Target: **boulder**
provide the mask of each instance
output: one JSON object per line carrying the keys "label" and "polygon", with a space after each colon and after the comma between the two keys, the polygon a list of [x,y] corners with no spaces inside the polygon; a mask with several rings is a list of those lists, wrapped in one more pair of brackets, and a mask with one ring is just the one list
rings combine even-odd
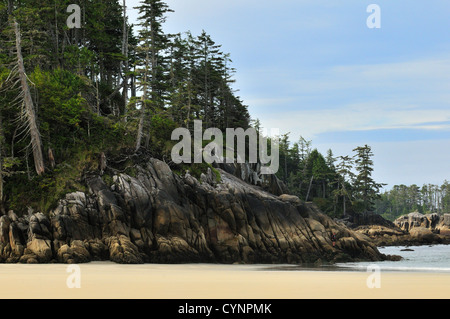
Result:
{"label": "boulder", "polygon": [[424,243],[432,243],[438,240],[439,237],[430,230],[432,229],[425,227],[413,227],[409,232],[412,238],[420,241]]}
{"label": "boulder", "polygon": [[394,221],[394,224],[404,231],[409,231],[415,227],[421,227],[433,229],[436,227],[440,220],[439,214],[429,214],[425,215],[417,212],[413,212],[409,214],[401,216]]}
{"label": "boulder", "polygon": [[83,263],[87,262],[91,260],[91,256],[88,250],[83,242],[79,240],[73,240],[70,245],[65,244],[60,247],[57,252],[57,257],[59,262],[66,263]]}
{"label": "boulder", "polygon": [[42,263],[46,263],[51,261],[53,256],[53,252],[51,246],[51,242],[49,239],[45,239],[33,238],[32,240],[28,242],[25,250],[25,254],[32,255],[34,255],[36,260]]}
{"label": "boulder", "polygon": [[113,236],[106,239],[106,244],[109,250],[109,255],[110,253],[109,259],[117,263],[126,264],[139,264],[144,262],[141,256],[137,247],[131,242],[129,238],[123,235]]}

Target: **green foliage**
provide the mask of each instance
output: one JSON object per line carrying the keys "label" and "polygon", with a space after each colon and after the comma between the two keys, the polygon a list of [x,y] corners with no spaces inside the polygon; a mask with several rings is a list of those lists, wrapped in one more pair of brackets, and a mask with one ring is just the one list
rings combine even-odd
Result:
{"label": "green foliage", "polygon": [[341,217],[336,215],[333,209],[333,200],[332,198],[328,198],[316,197],[314,199],[313,197],[313,202],[317,205],[320,210],[326,214],[332,217]]}
{"label": "green foliage", "polygon": [[379,190],[385,185],[383,184],[376,183],[371,176],[373,171],[373,163],[372,159],[373,154],[370,146],[366,145],[363,147],[357,147],[352,151],[356,152],[355,159],[357,174],[354,183],[354,193],[355,199],[358,204],[358,207],[357,211],[373,211],[374,207],[374,201],[379,198]]}
{"label": "green foliage", "polygon": [[[172,11],[162,0],[145,0],[140,3],[140,37],[133,36],[132,26],[126,23],[128,39],[122,35],[124,18],[120,1],[114,0],[81,1],[83,29],[68,29],[66,23],[69,0],[13,1],[12,12],[7,12],[7,1],[0,1],[0,110],[3,134],[0,152],[2,174],[5,181],[5,208],[24,213],[28,206],[47,213],[65,193],[76,190],[84,190],[83,176],[85,172],[98,171],[98,155],[103,152],[113,156],[135,145],[141,114],[143,114],[142,137],[146,151],[156,157],[170,162],[170,150],[176,142],[171,140],[171,131],[181,126],[191,129],[195,119],[202,119],[206,127],[214,126],[222,129],[240,127],[248,129],[250,120],[248,108],[231,87],[234,72],[229,54],[221,52],[220,47],[205,31],[196,37],[189,33],[175,36],[165,34],[163,30],[166,15]],[[37,177],[32,170],[33,157],[25,127],[18,125],[21,114],[20,103],[16,102],[21,90],[12,86],[2,91],[4,82],[12,70],[11,63],[16,60],[12,47],[16,39],[7,19],[16,18],[20,28],[25,69],[29,81],[45,158],[46,174]],[[219,172],[208,164],[193,164],[182,167],[197,177],[211,169],[217,181],[221,180]],[[122,90],[126,76],[130,98],[126,100]],[[133,164],[122,168],[132,176],[137,175]],[[105,172],[105,180],[112,182],[111,172]],[[142,98],[143,90],[145,84],[148,88]],[[147,72],[147,84],[143,76]]]}
{"label": "green foliage", "polygon": [[376,212],[389,220],[394,220],[400,216],[416,211],[423,214],[435,213],[442,214],[450,212],[450,185],[448,181],[444,181],[443,185],[424,184],[421,188],[414,184],[409,186],[405,185],[395,185],[388,191],[382,193],[380,197],[375,203]]}
{"label": "green foliage", "polygon": [[178,127],[178,124],[172,120],[171,116],[166,112],[162,112],[156,114],[151,117],[150,124],[150,130],[149,134],[150,138],[150,143],[153,151],[163,156],[170,157],[170,153],[171,149],[175,142],[171,141],[171,135],[173,130]]}
{"label": "green foliage", "polygon": [[83,120],[87,118],[89,113],[89,109],[86,100],[80,96],[80,92],[85,89],[83,81],[79,77],[72,73],[61,69],[56,69],[52,71],[43,71],[37,67],[34,72],[30,75],[30,79],[34,84],[39,96],[39,116],[41,124],[40,127],[44,143],[57,148],[63,147],[71,143],[76,143],[84,134],[83,129],[85,129]]}
{"label": "green foliage", "polygon": [[373,169],[372,153],[370,146],[359,147],[354,150],[357,154],[335,157],[332,150],[328,150],[326,158],[316,149],[311,149],[311,142],[301,137],[298,142],[290,143],[288,133],[280,137],[280,167],[277,176],[285,182],[289,190],[303,200],[313,200],[324,212],[334,217],[341,217],[352,211],[354,212],[373,211],[374,207],[374,202],[379,196],[379,190],[384,184],[376,183],[371,176]]}
{"label": "green foliage", "polygon": [[70,45],[64,50],[63,56],[65,63],[65,68],[75,73],[82,73],[82,69],[87,66],[93,66],[95,62],[95,58],[96,56],[95,52],[90,50],[86,47],[79,48],[79,47],[74,45]]}

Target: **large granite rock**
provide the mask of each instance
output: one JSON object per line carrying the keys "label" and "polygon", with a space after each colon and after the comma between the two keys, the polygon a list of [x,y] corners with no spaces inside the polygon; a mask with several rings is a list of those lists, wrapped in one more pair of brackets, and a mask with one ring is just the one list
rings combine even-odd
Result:
{"label": "large granite rock", "polygon": [[394,221],[392,225],[361,225],[354,229],[357,232],[370,237],[377,246],[394,245],[419,245],[435,243],[450,244],[450,214],[439,215],[437,214],[422,214],[414,212],[409,214],[401,216]]}
{"label": "large granite rock", "polygon": [[[176,175],[164,162],[149,158],[144,164],[134,166],[135,176],[117,173],[112,177],[112,185],[107,185],[99,175],[86,176],[87,193],[79,192],[67,194],[48,215],[32,212],[25,216],[18,217],[12,212],[0,217],[0,262],[57,262],[70,263],[97,260],[110,260],[120,263],[140,263],[144,262],[167,263],[206,262],[233,263],[311,263],[321,261],[366,260],[380,260],[388,258],[380,253],[368,237],[352,230],[326,216],[313,204],[303,202],[295,196],[284,194],[284,189],[274,176],[261,177],[247,165],[228,166],[226,170],[219,169],[221,182],[217,181],[210,169],[198,180],[187,173],[183,176]],[[336,234],[336,244],[331,241],[332,233]]]}
{"label": "large granite rock", "polygon": [[439,242],[446,242],[450,241],[450,214],[439,215],[435,213],[423,215],[417,212],[414,212],[407,215],[401,216],[394,221],[394,224],[401,229],[409,233],[412,238],[416,240],[423,241],[424,243]]}
{"label": "large granite rock", "polygon": [[394,221],[394,224],[401,229],[406,231],[410,231],[414,228],[420,227],[432,229],[436,228],[440,222],[441,217],[437,214],[429,214],[425,215],[417,212],[413,212],[409,214],[401,216]]}

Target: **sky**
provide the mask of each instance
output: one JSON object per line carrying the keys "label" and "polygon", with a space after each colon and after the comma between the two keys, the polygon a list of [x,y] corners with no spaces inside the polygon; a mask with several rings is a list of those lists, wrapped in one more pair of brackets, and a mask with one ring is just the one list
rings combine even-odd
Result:
{"label": "sky", "polygon": [[[366,144],[372,147],[374,164],[373,178],[378,182],[388,184],[387,189],[400,184],[440,184],[450,178],[450,2],[446,0],[393,1],[389,0],[275,0],[166,0],[167,4],[176,12],[168,14],[164,30],[170,33],[190,31],[196,36],[205,30],[215,42],[222,45],[222,52],[230,53],[236,70],[234,87],[239,90],[238,94],[249,109],[251,117],[261,121],[264,129],[278,128],[282,134],[290,132],[290,141],[295,142],[301,136],[312,141],[312,146],[324,154],[331,148],[335,156],[353,155],[353,149]],[[380,28],[368,28],[367,21],[372,13],[367,11],[370,4],[376,4],[380,9]],[[130,20],[135,20],[138,0],[128,0]]]}

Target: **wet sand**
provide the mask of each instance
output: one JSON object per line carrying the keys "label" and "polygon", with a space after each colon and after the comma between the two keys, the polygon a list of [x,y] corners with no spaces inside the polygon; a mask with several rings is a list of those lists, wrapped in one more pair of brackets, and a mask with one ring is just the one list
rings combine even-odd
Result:
{"label": "wet sand", "polygon": [[35,265],[9,264],[0,264],[0,298],[5,299],[27,298],[39,299],[54,298],[63,299],[67,298],[136,299],[293,299],[428,299],[448,299],[450,295],[450,273],[384,272],[380,274],[380,288],[368,288],[367,280],[371,273],[352,271],[323,271],[315,270],[287,271],[273,270],[273,265],[209,265],[205,264],[167,265],[146,264],[142,265],[122,265],[106,262],[95,262],[87,264],[80,264],[80,288],[68,288],[67,281],[70,285],[76,283],[75,272],[67,272],[68,265],[58,264]]}

